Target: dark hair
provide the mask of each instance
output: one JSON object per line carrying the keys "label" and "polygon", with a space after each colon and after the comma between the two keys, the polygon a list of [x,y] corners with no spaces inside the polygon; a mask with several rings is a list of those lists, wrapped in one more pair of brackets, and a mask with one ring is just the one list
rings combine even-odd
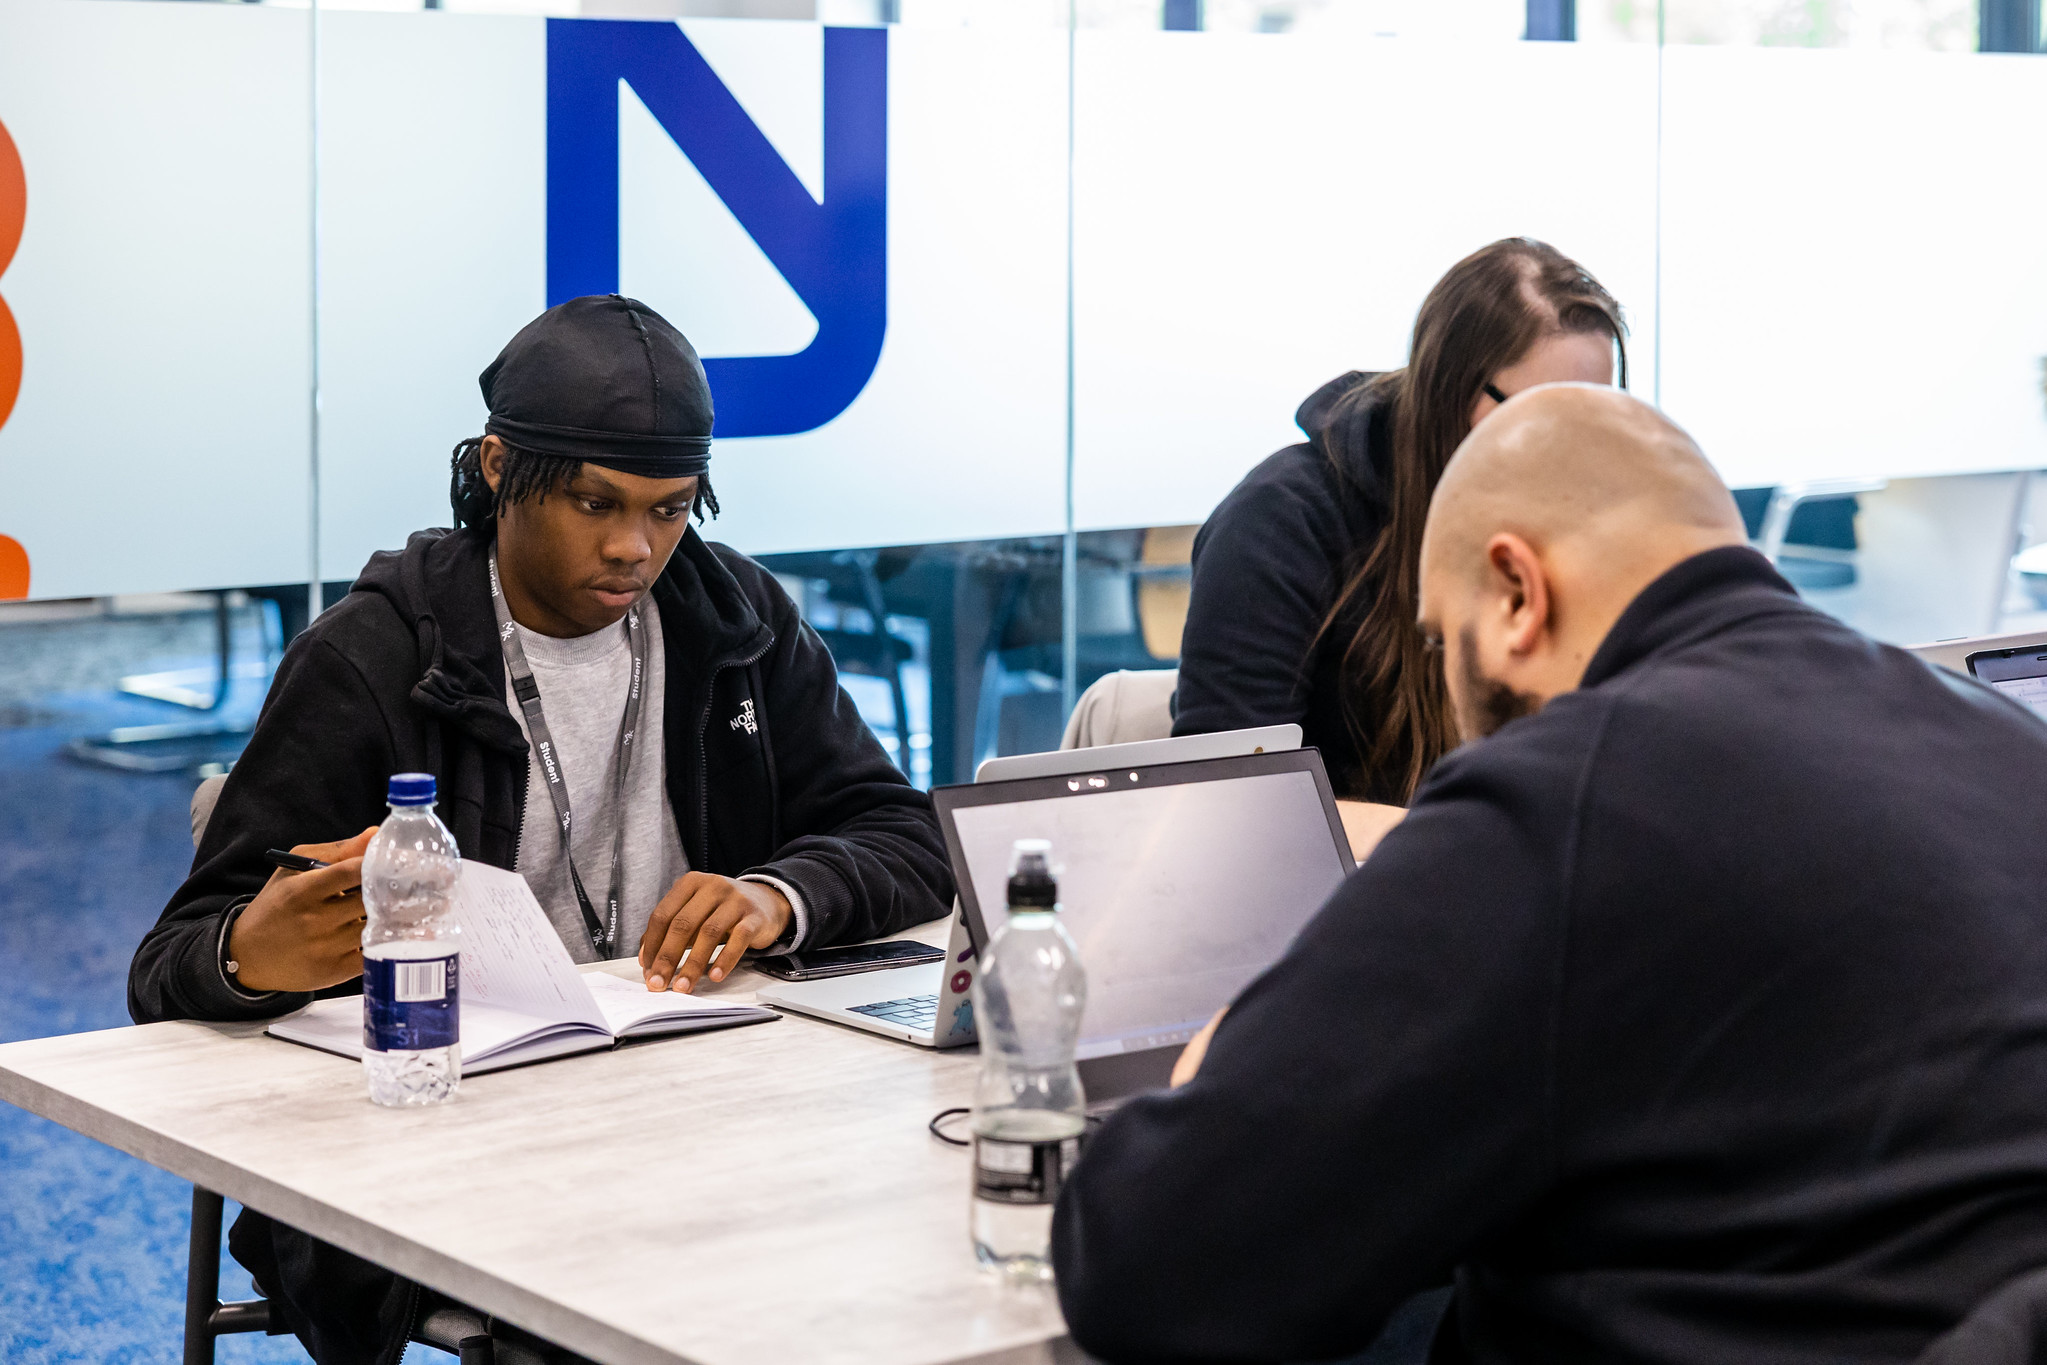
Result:
{"label": "dark hair", "polygon": [[[1417,314],[1407,366],[1358,385],[1340,399],[1317,444],[1349,483],[1382,482],[1385,513],[1382,531],[1349,570],[1317,637],[1343,633],[1341,713],[1361,756],[1367,784],[1406,802],[1435,761],[1458,742],[1436,654],[1428,649],[1417,628],[1420,547],[1431,496],[1451,456],[1470,430],[1470,412],[1485,386],[1547,335],[1605,334],[1618,350],[1620,385],[1627,386],[1625,326],[1620,305],[1588,271],[1551,246],[1527,237],[1495,242],[1460,261],[1432,288]],[[1379,408],[1386,408],[1384,478],[1370,471],[1369,428]]]}
{"label": "dark hair", "polygon": [[[494,493],[484,477],[481,465],[482,436],[460,441],[452,450],[450,496],[456,526],[494,526],[497,515],[509,506],[529,500],[542,500],[575,477],[583,461],[529,451],[501,440],[505,450],[499,486]],[[700,476],[691,511],[700,524],[707,510],[715,518],[721,510],[707,474]]]}

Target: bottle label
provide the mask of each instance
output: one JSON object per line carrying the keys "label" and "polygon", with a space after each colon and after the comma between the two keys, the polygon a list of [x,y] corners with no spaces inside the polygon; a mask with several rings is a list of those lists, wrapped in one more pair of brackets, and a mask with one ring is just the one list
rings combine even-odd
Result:
{"label": "bottle label", "polygon": [[1032,1142],[1006,1140],[975,1135],[976,1195],[983,1200],[1020,1205],[1047,1205],[1055,1202],[1064,1179],[1078,1160],[1081,1144],[1079,1136]]}
{"label": "bottle label", "polygon": [[364,1010],[364,1048],[371,1052],[422,1051],[454,1046],[459,1040],[459,953],[422,959],[365,958],[363,982]]}

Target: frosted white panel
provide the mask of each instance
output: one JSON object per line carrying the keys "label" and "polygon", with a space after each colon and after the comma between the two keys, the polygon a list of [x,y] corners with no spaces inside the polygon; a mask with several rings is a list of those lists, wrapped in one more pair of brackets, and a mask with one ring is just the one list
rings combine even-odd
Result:
{"label": "frosted white panel", "polygon": [[728,208],[628,85],[619,90],[620,200],[620,292],[644,302],[688,330],[692,344],[702,357],[780,355],[800,353],[817,337],[818,321]]}
{"label": "frosted white panel", "polygon": [[[879,364],[845,413],[801,436],[719,440],[711,473],[726,512],[706,533],[752,552],[1054,533],[1063,526],[1065,35],[896,30],[889,35],[888,322]],[[455,441],[480,432],[484,414],[475,376],[544,304],[546,253],[546,26],[538,20],[422,14],[352,14],[325,21],[323,573],[351,577],[371,551],[400,544],[411,529],[447,523],[447,454]],[[621,100],[621,288],[663,309],[710,354],[800,349],[809,315],[660,126],[629,93]],[[692,20],[684,30],[801,178],[818,179],[818,29],[811,25]]]}
{"label": "frosted white panel", "polygon": [[1291,414],[1313,388],[1349,368],[1384,369],[1402,365],[1415,312],[1429,287],[1463,255],[1505,235],[1536,235],[1577,258],[1622,300],[1631,321],[1638,392],[1653,365],[1655,51],[1545,43],[1458,45],[1362,38],[1084,32],[1078,35],[1076,192],[1077,522],[1083,528],[1198,522],[1257,460],[1298,437]]}
{"label": "frosted white panel", "polygon": [[28,204],[20,249],[0,284],[22,337],[23,377],[17,406],[0,434],[0,530],[29,551],[32,597],[48,598],[289,581],[307,573],[310,299],[307,17],[302,13],[243,6],[13,0],[0,5],[0,115],[23,159]]}
{"label": "frosted white panel", "polygon": [[2047,189],[2028,148],[2032,131],[2047,125],[2047,60],[2026,56],[1675,47],[1665,51],[1663,267],[1665,410],[1691,430],[1734,486],[1822,477],[1897,476],[2047,465],[2047,425],[2042,422],[2041,357],[2047,354],[2047,252],[2040,248]]}
{"label": "frosted white panel", "polygon": [[485,412],[476,377],[517,330],[545,307],[545,25],[540,20],[469,15],[338,13],[323,17],[322,208],[323,227],[321,561],[323,579],[352,579],[373,551],[401,546],[411,530],[449,524],[449,455],[455,442],[481,433]]}
{"label": "frosted white panel", "polygon": [[803,435],[718,441],[711,473],[725,510],[713,534],[753,553],[838,546],[961,540],[1058,532],[1064,521],[1065,322],[1064,299],[1066,41],[1064,33],[1027,30],[997,33],[904,27],[889,33],[888,324],[875,374],[846,413]]}

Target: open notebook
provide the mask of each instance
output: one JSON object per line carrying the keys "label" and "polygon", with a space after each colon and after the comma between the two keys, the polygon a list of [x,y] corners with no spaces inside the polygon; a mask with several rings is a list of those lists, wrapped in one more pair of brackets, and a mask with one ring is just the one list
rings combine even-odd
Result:
{"label": "open notebook", "polygon": [[[578,969],[521,875],[465,859],[453,899],[460,923],[460,1030],[463,1072],[475,1074],[563,1055],[606,1049],[619,1040],[761,1022],[780,1017],[762,1006],[729,1004],[670,992],[650,992],[641,984]],[[363,1005],[359,996],[320,1000],[269,1025],[269,1035],[352,1058],[363,1052]]]}

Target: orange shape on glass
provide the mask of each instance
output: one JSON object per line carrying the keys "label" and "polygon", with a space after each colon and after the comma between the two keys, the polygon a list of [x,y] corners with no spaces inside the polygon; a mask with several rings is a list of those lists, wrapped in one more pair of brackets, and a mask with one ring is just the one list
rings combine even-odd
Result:
{"label": "orange shape on glass", "polygon": [[0,600],[25,598],[28,594],[30,582],[30,563],[27,553],[20,543],[8,536],[0,535]]}
{"label": "orange shape on glass", "polygon": [[23,360],[21,340],[16,324],[4,298],[0,298],[0,426],[4,426],[11,412],[19,392]]}
{"label": "orange shape on glass", "polygon": [[[18,152],[4,125],[0,123],[0,271],[5,271],[20,241],[26,210],[25,178]],[[22,351],[19,333],[4,299],[0,299],[0,426],[6,422],[18,394],[22,368]],[[30,561],[24,546],[10,537],[0,534],[0,600],[26,598],[30,582]]]}
{"label": "orange shape on glass", "polygon": [[21,236],[26,213],[26,192],[24,171],[16,148],[4,124],[0,124],[0,271],[4,271],[11,260]]}
{"label": "orange shape on glass", "polygon": [[[26,210],[25,176],[17,150],[4,125],[0,123],[0,272],[5,272],[21,239]],[[0,425],[5,425],[19,392],[22,367],[22,348],[18,330],[4,300],[0,298]]]}

